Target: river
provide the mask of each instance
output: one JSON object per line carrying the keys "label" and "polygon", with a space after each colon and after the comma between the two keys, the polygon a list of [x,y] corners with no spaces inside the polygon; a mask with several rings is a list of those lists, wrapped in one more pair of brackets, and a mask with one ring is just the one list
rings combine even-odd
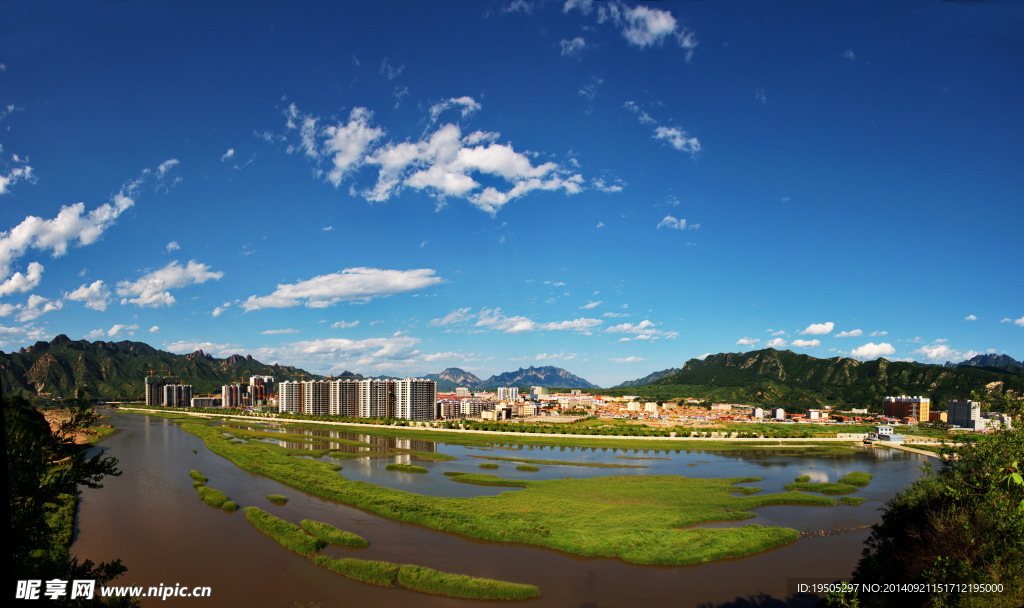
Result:
{"label": "river", "polygon": [[[614,607],[733,608],[814,606],[818,598],[789,593],[794,579],[836,579],[848,577],[859,557],[868,525],[878,519],[878,508],[897,491],[917,477],[926,457],[883,448],[867,449],[852,455],[821,457],[778,456],[754,451],[735,453],[535,447],[490,450],[416,441],[414,447],[458,457],[450,462],[414,462],[431,470],[424,476],[383,470],[395,457],[342,462],[345,476],[422,494],[475,495],[505,490],[458,484],[441,475],[442,470],[479,471],[480,456],[645,465],[643,469],[608,469],[544,465],[535,473],[516,472],[514,463],[501,461],[495,474],[511,478],[528,475],[533,478],[630,474],[672,474],[699,477],[760,476],[764,481],[751,484],[773,493],[799,475],[810,475],[813,481],[833,480],[854,469],[874,474],[873,483],[851,495],[868,499],[857,507],[763,507],[753,511],[758,516],[738,523],[781,525],[809,533],[840,528],[860,528],[854,533],[806,537],[788,546],[754,556],[692,567],[641,567],[613,559],[582,558],[546,549],[476,540],[392,521],[313,496],[245,471],[207,450],[202,442],[167,419],[107,412],[120,431],[103,442],[101,449],[119,459],[123,476],[104,480],[104,488],[83,492],[71,554],[96,561],[121,559],[129,571],[116,582],[121,585],[211,587],[211,599],[144,600],[143,605],[199,605],[292,607],[478,606],[502,604],[431,596],[397,588],[387,589],[360,583],[320,568],[255,530],[241,514],[215,510],[199,500],[188,471],[196,468],[209,478],[209,484],[243,506],[255,505],[292,522],[307,518],[325,522],[366,537],[371,547],[359,550],[328,547],[324,555],[412,563],[450,572],[538,585],[543,597],[522,604],[539,607],[610,608]],[[291,500],[283,507],[267,502],[266,494],[283,494]]]}

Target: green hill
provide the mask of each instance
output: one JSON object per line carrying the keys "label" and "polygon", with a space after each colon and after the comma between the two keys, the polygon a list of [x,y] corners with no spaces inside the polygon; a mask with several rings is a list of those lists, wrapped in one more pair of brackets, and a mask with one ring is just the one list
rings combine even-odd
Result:
{"label": "green hill", "polygon": [[1024,376],[973,367],[950,367],[909,362],[895,362],[884,359],[864,361],[840,357],[821,359],[785,350],[765,349],[741,353],[724,353],[688,361],[681,370],[643,386],[615,390],[611,393],[635,394],[659,400],[688,397],[719,401],[789,407],[795,410],[826,405],[879,409],[884,396],[905,394],[931,397],[933,405],[943,407],[948,399],[968,398],[973,390],[983,390],[991,383],[1003,383],[1001,388],[1024,393]]}
{"label": "green hill", "polygon": [[144,394],[144,382],[149,370],[160,370],[153,375],[169,375],[179,377],[183,383],[193,385],[193,394],[219,392],[221,385],[247,379],[253,375],[269,375],[278,380],[299,379],[292,377],[305,373],[296,367],[263,364],[249,356],[234,355],[225,359],[217,359],[201,351],[180,355],[158,350],[144,343],[131,341],[107,342],[72,341],[66,335],[59,335],[50,342],[41,341],[17,352],[0,353],[0,374],[5,394],[19,394],[28,398],[41,397],[54,400],[78,398],[120,400],[140,399]]}

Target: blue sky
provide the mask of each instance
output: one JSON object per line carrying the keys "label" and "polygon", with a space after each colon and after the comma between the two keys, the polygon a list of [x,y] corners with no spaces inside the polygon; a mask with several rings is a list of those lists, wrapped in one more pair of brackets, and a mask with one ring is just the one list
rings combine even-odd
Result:
{"label": "blue sky", "polygon": [[990,351],[1024,357],[1024,295],[1019,268],[1024,191],[1024,9],[1013,2],[607,2],[506,0],[501,2],[234,3],[230,2],[16,2],[7,5],[0,35],[0,349],[10,351],[64,333],[75,339],[139,340],[173,352],[243,353],[320,372],[426,374],[454,366],[485,376],[529,365],[557,365],[605,387],[705,355],[775,346],[819,357],[891,358],[943,363]]}

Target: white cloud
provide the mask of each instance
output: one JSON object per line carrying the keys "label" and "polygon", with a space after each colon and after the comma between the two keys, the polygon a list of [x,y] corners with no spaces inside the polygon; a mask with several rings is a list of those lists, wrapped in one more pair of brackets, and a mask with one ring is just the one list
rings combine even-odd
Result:
{"label": "white cloud", "polygon": [[345,269],[340,272],[319,276],[292,284],[279,284],[274,292],[265,296],[251,296],[241,305],[246,312],[267,308],[284,308],[302,305],[312,308],[322,308],[344,301],[369,301],[378,297],[384,297],[403,292],[425,288],[440,283],[443,279],[435,275],[433,269],[392,270],[359,267]]}
{"label": "white cloud", "polygon": [[573,360],[578,357],[578,353],[567,353],[563,351],[557,353],[539,353],[532,358],[532,360],[537,361],[562,360]]}
{"label": "white cloud", "polygon": [[624,107],[635,114],[640,123],[646,125],[654,125],[654,134],[652,138],[668,142],[676,150],[688,153],[694,156],[701,151],[701,145],[698,138],[690,136],[687,132],[677,127],[662,125],[648,113],[640,108],[636,102],[629,100],[624,103]]}
{"label": "white cloud", "polygon": [[637,324],[625,323],[613,326],[606,329],[606,333],[625,333],[638,334],[653,335],[657,333],[656,324],[646,319]]}
{"label": "white cloud", "polygon": [[867,343],[851,351],[850,355],[855,358],[864,359],[876,359],[880,357],[889,356],[896,352],[894,347],[888,343]]}
{"label": "white cloud", "polygon": [[221,162],[225,162],[234,158],[235,154],[235,150],[233,148],[229,148],[221,157]]}
{"label": "white cloud", "polygon": [[[367,108],[356,108],[351,111],[348,123],[320,128],[318,118],[301,114],[293,104],[287,111],[287,129],[298,132],[300,143],[289,146],[289,152],[300,150],[319,164],[325,159],[331,164],[327,171],[317,168],[317,174],[336,186],[363,165],[377,166],[377,179],[374,185],[361,191],[353,185],[351,190],[371,202],[385,202],[406,188],[425,191],[442,206],[449,197],[461,198],[492,214],[510,201],[534,191],[560,191],[573,195],[583,190],[583,177],[551,161],[534,166],[528,153],[518,152],[510,145],[497,143],[499,134],[479,131],[464,135],[456,124],[443,124],[417,141],[377,144],[384,134],[383,129],[371,126],[372,113]],[[432,124],[439,114],[448,108],[460,108],[464,116],[481,106],[469,96],[448,99],[431,108]],[[502,179],[511,186],[506,190],[478,182],[474,175]]]}
{"label": "white cloud", "polygon": [[670,215],[666,215],[657,226],[658,229],[665,228],[681,230],[690,229],[699,229],[701,224],[688,224],[686,219],[678,219]]}
{"label": "white cloud", "polygon": [[23,293],[32,290],[40,284],[44,268],[39,262],[30,262],[25,273],[20,272],[16,272],[0,284],[0,297],[4,297],[17,293]]}
{"label": "white cloud", "polygon": [[165,251],[169,253],[181,249],[180,244],[176,241],[170,241],[165,247]]}
{"label": "white cloud", "polygon": [[394,66],[386,56],[381,63],[380,70],[380,74],[390,81],[394,80],[399,76],[400,76],[406,65]]}
{"label": "white cloud", "polygon": [[528,14],[531,14],[534,8],[533,4],[524,0],[515,0],[501,11],[504,13],[521,12]]}
{"label": "white cloud", "polygon": [[768,341],[765,345],[766,348],[774,348],[779,349],[787,347],[787,341],[782,338],[774,338]]}
{"label": "white cloud", "polygon": [[595,308],[603,302],[599,300],[597,301],[590,302],[580,307],[581,309],[590,310]]}
{"label": "white cloud", "polygon": [[106,332],[108,337],[113,338],[120,337],[123,332],[130,336],[134,335],[134,331],[140,329],[137,324],[128,325],[122,324],[115,324]]}
{"label": "white cloud", "polygon": [[241,346],[234,344],[223,344],[201,341],[179,341],[169,344],[165,344],[164,350],[178,354],[189,354],[201,350],[205,353],[220,357],[226,357],[239,352]]}
{"label": "white cloud", "polygon": [[913,354],[918,355],[927,360],[934,363],[939,363],[947,361],[952,361],[957,362],[969,359],[982,353],[978,351],[970,350],[964,352],[953,349],[944,343],[948,340],[936,340],[934,344],[923,346],[913,351]]}
{"label": "white cloud", "polygon": [[335,329],[346,329],[355,327],[359,325],[360,321],[356,320],[351,322],[339,321],[332,324],[331,327]]}
{"label": "white cloud", "polygon": [[560,41],[561,53],[562,56],[576,56],[585,48],[586,42],[584,38],[580,37],[576,37],[571,40],[564,39]]}
{"label": "white cloud", "polygon": [[863,331],[860,329],[856,329],[849,331],[844,331],[837,333],[835,337],[839,338],[848,337],[858,337],[863,335]]}
{"label": "white cloud", "polygon": [[767,98],[764,89],[758,88],[754,92],[755,99],[759,102],[763,104],[767,104]]}
{"label": "white cloud", "polygon": [[847,49],[842,55],[843,58],[848,60],[853,61],[857,58],[853,50],[851,50]]}
{"label": "white cloud", "polygon": [[469,321],[476,316],[469,313],[471,308],[468,307],[459,309],[453,311],[444,317],[432,319],[429,323],[430,326],[439,327],[444,327]]}
{"label": "white cloud", "polygon": [[298,329],[288,328],[284,329],[266,330],[261,332],[260,331],[261,335],[272,335],[293,334],[300,333]]}
{"label": "white cloud", "polygon": [[[695,33],[681,24],[668,10],[653,8],[643,5],[630,6],[618,0],[600,3],[597,9],[597,24],[607,23],[618,29],[630,45],[645,48],[664,44],[668,40],[674,40],[685,52],[686,61],[690,61],[698,44]],[[569,12],[575,8],[585,15],[591,15],[593,7],[590,2],[579,0],[567,0],[563,6],[563,12]]]}
{"label": "white cloud", "polygon": [[1000,321],[1002,323],[1012,323],[1016,325],[1024,327],[1024,316],[1015,320],[1010,318],[1005,318]]}
{"label": "white cloud", "polygon": [[605,81],[597,76],[593,76],[590,83],[583,86],[583,88],[578,91],[578,95],[585,98],[589,101],[593,101],[597,94],[600,85]]}
{"label": "white cloud", "polygon": [[156,174],[158,179],[162,179],[167,176],[168,173],[181,163],[178,159],[170,159],[165,161],[158,166],[156,170]]}
{"label": "white cloud", "polygon": [[968,314],[964,319],[964,320],[969,321],[973,321],[977,320],[978,317],[972,314]]}
{"label": "white cloud", "polygon": [[52,301],[44,297],[33,294],[29,296],[26,305],[21,309],[16,318],[20,322],[25,322],[34,320],[46,313],[61,309],[64,303],[60,300]]}
{"label": "white cloud", "polygon": [[887,335],[889,333],[886,331],[875,330],[877,331],[873,331],[870,335],[872,337],[878,337]]}
{"label": "white cloud", "polygon": [[333,338],[291,343],[278,347],[255,348],[251,353],[254,357],[262,361],[280,361],[310,369],[329,372],[347,369],[372,370],[390,369],[419,362],[421,352],[414,348],[419,340],[405,336],[400,337],[376,338],[357,340]]}
{"label": "white cloud", "polygon": [[755,344],[761,340],[753,338],[748,337],[744,337],[737,341],[735,345],[747,346],[751,346]]}
{"label": "white cloud", "polygon": [[623,358],[614,358],[610,360],[619,363],[633,363],[646,361],[646,359],[642,357],[636,356],[631,356]]}
{"label": "white cloud", "polygon": [[450,109],[459,109],[462,118],[465,118],[474,113],[481,110],[482,106],[471,97],[465,96],[455,98],[449,98],[430,107],[430,124],[434,124],[442,113]]}
{"label": "white cloud", "polygon": [[803,348],[813,348],[821,345],[821,341],[817,339],[809,340],[796,339],[792,341],[792,345],[796,347]]}
{"label": "white cloud", "polygon": [[102,280],[98,280],[88,285],[84,284],[73,291],[65,294],[65,298],[75,301],[80,301],[85,303],[86,308],[105,312],[111,295],[110,291]]}
{"label": "white cloud", "polygon": [[220,306],[216,307],[211,313],[212,318],[217,318],[231,306],[231,302],[225,302]]}
{"label": "white cloud", "polygon": [[30,248],[49,252],[55,258],[65,255],[70,245],[85,246],[96,242],[123,212],[134,204],[134,201],[123,193],[118,193],[113,197],[113,201],[86,213],[84,202],[62,207],[54,219],[44,219],[34,216],[28,216],[17,226],[10,230],[0,233],[0,279],[5,279],[11,275],[11,265],[24,255]]}
{"label": "white cloud", "polygon": [[153,325],[155,326],[150,327],[148,331],[151,333],[155,333],[153,334],[159,333],[160,329],[161,328],[157,325]]}
{"label": "white cloud", "polygon": [[500,308],[489,309],[483,308],[477,316],[475,326],[510,333],[519,333],[537,331],[579,331],[585,333],[604,322],[598,319],[580,318],[566,321],[539,323],[523,316],[506,316]]}
{"label": "white cloud", "polygon": [[168,290],[206,282],[211,279],[218,280],[223,276],[222,272],[210,270],[209,266],[190,260],[186,266],[181,266],[178,261],[173,261],[163,268],[146,274],[135,281],[120,281],[116,289],[118,295],[122,296],[121,304],[131,303],[143,307],[152,307],[169,306],[175,303],[175,299]]}
{"label": "white cloud", "polygon": [[330,225],[322,228],[321,231],[325,232],[329,232],[334,230],[334,226]]}
{"label": "white cloud", "polygon": [[825,335],[831,333],[836,325],[832,322],[825,322],[827,323],[816,324],[812,324],[800,332],[799,333],[803,335]]}
{"label": "white cloud", "polygon": [[32,166],[25,165],[13,168],[6,174],[0,174],[0,195],[7,193],[14,184],[20,181],[33,181],[34,177]]}

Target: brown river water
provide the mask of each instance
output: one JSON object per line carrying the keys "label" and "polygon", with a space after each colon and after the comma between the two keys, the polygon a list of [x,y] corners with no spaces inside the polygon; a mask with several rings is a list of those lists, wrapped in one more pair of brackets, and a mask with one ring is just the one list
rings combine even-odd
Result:
{"label": "brown river water", "polygon": [[[116,582],[121,585],[211,587],[211,598],[145,599],[142,606],[192,606],[351,607],[355,608],[514,605],[537,607],[610,608],[614,607],[797,608],[815,606],[818,597],[792,593],[794,579],[822,582],[850,577],[868,533],[865,527],[878,520],[878,508],[902,487],[916,478],[926,457],[880,448],[834,457],[777,456],[762,452],[726,453],[538,447],[503,445],[494,450],[376,437],[375,443],[450,454],[459,460],[444,462],[411,461],[430,470],[425,476],[383,470],[395,457],[340,461],[345,476],[421,494],[458,496],[490,494],[508,490],[454,483],[440,472],[446,470],[479,471],[480,460],[469,455],[645,465],[637,469],[609,469],[543,465],[534,474],[515,471],[515,463],[501,462],[495,474],[506,477],[528,476],[533,479],[628,474],[671,474],[699,477],[759,476],[765,480],[751,484],[773,493],[799,475],[809,474],[813,481],[834,481],[849,471],[866,471],[876,476],[870,485],[852,494],[868,500],[858,507],[761,507],[755,518],[720,525],[770,524],[788,526],[810,535],[790,545],[750,557],[691,567],[643,567],[612,559],[581,558],[556,551],[519,545],[481,541],[396,522],[307,494],[243,470],[207,450],[201,441],[166,419],[111,413],[112,423],[121,430],[103,442],[101,449],[120,460],[121,477],[106,479],[101,490],[84,490],[71,554],[96,561],[121,559],[129,570]],[[241,506],[255,505],[294,523],[308,517],[366,537],[371,546],[361,550],[327,548],[324,555],[417,564],[449,572],[537,585],[543,597],[525,602],[488,602],[438,597],[396,588],[388,589],[357,582],[321,568],[284,549],[252,527],[240,512],[226,513],[201,503],[188,475],[195,468],[209,478],[209,486],[222,491]],[[266,501],[266,494],[283,494],[291,500],[281,507]],[[365,435],[341,433],[347,439],[365,439]]]}

